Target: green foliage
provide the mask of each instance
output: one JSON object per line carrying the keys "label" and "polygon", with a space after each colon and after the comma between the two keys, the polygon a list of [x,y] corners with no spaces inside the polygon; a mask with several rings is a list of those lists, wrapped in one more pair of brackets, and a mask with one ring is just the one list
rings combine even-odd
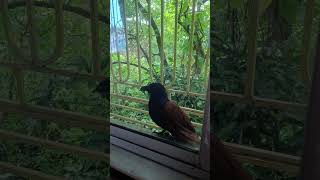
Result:
{"label": "green foliage", "polygon": [[[103,117],[108,119],[109,112],[109,102],[98,95],[92,92],[98,82],[73,78],[56,75],[30,71],[24,71],[25,75],[24,84],[25,99],[27,103],[40,106],[76,112]],[[53,150],[37,145],[30,145],[22,143],[14,143],[4,140],[0,142],[0,161],[9,162],[16,165],[41,171],[52,175],[63,176],[69,179],[104,179],[109,176],[109,167],[106,163],[87,159],[81,156],[73,155],[59,151]],[[109,152],[108,134],[100,133],[70,125],[67,120],[65,123],[57,123],[37,118],[32,118],[24,115],[9,113],[4,113],[0,118],[0,127],[2,129],[40,138],[98,151]],[[49,65],[51,68],[72,70],[76,72],[89,73],[92,71],[91,57],[92,53],[91,51],[90,22],[88,18],[67,10],[64,10],[64,38],[65,44],[63,57],[59,58],[55,63]],[[40,60],[48,59],[53,52],[55,47],[56,30],[55,15],[55,10],[51,8],[34,7],[37,30],[40,36],[39,40]],[[18,48],[19,46],[25,53],[30,51],[29,41],[30,35],[27,25],[27,19],[25,7],[18,7],[10,10],[10,19],[12,23],[13,34],[16,36]],[[1,67],[0,76],[0,98],[8,100],[16,100],[16,86],[14,77],[10,69]],[[108,77],[108,39],[107,26],[106,22],[100,22],[100,39],[99,43],[101,48],[101,71]],[[13,61],[17,63],[30,63],[25,59],[13,59],[12,54],[9,54],[6,40],[1,20],[0,29],[0,62]],[[78,7],[87,9],[88,2],[80,1],[65,1],[66,6]],[[99,10],[101,14],[106,15],[106,1],[99,1]],[[11,174],[1,173],[0,179],[19,179]]]}
{"label": "green foliage", "polygon": [[[260,13],[257,38],[257,48],[256,67],[254,95],[258,97],[307,104],[309,91],[302,77],[301,58],[301,51],[303,39],[303,31],[305,8],[305,2],[297,0],[260,0]],[[222,139],[227,141],[283,153],[300,156],[302,155],[305,112],[296,112],[254,107],[249,104],[232,103],[216,100],[214,104],[214,131]],[[244,6],[229,7],[227,3],[217,2],[217,7],[212,16],[215,28],[211,29],[212,31],[211,58],[212,64],[211,77],[212,89],[223,92],[244,94],[244,83],[246,79],[246,69],[248,41],[248,3],[243,1]],[[250,165],[244,165],[256,179],[266,180],[271,179],[283,179],[289,180],[297,178],[280,171],[257,167]],[[318,30],[319,18],[319,4],[316,3],[315,9],[316,11],[311,32],[311,49],[309,52],[308,61],[313,62],[315,41]]]}
{"label": "green foliage", "polygon": [[[130,73],[127,67],[127,59],[125,51],[111,54],[113,75],[112,80],[120,80],[120,71],[123,79],[125,79],[129,73],[129,78],[127,82],[138,86],[133,86],[122,84],[112,84],[112,92],[143,99],[148,99],[146,95],[139,91],[140,86],[153,82],[160,82],[161,76],[161,62],[160,55],[161,47],[157,40],[161,34],[161,20],[160,1],[151,1],[152,20],[154,20],[156,27],[152,27],[151,32],[152,37],[151,42],[151,46],[149,46],[149,23],[149,15],[142,12],[148,12],[148,1],[137,1],[141,4],[142,8],[138,8],[139,12],[138,24],[139,26],[139,39],[141,47],[137,47],[135,1],[130,0],[126,1],[126,8],[128,39],[129,54],[128,59],[130,63]],[[189,59],[191,23],[191,14],[192,1],[179,1],[178,5],[178,9],[175,9],[175,0],[170,0],[165,2],[164,21],[164,38],[163,43],[164,55],[164,83],[171,89],[185,91],[187,84],[187,70]],[[207,55],[209,35],[209,2],[200,2],[199,0],[195,16],[195,31],[193,39],[192,57],[190,62],[191,92],[200,93],[204,94],[206,92],[205,87],[206,82],[205,69],[205,55]],[[202,111],[204,108],[205,99],[202,97],[193,96],[186,93],[172,92],[171,99],[177,102],[178,105]],[[153,123],[148,114],[126,109],[121,107],[111,106],[111,112],[146,123]],[[121,99],[111,96],[111,102],[114,103],[140,109],[147,111],[147,106],[140,103],[133,102],[129,99]],[[176,60],[176,71],[173,70],[174,62],[174,50],[175,16],[176,10],[178,14]],[[202,123],[202,117],[189,114],[193,122]],[[152,66],[149,65],[149,47],[151,50],[151,58]],[[132,128],[133,124],[125,121],[124,125]],[[141,66],[141,80],[139,83],[139,63]],[[137,52],[139,48],[140,54],[140,62],[139,62]],[[147,129],[153,129],[146,125],[142,125]],[[150,68],[154,74],[150,76]],[[173,79],[173,73],[175,73],[175,82]],[[200,135],[201,129],[197,129]],[[121,29],[117,29],[120,34]],[[113,117],[110,119],[117,119]]]}

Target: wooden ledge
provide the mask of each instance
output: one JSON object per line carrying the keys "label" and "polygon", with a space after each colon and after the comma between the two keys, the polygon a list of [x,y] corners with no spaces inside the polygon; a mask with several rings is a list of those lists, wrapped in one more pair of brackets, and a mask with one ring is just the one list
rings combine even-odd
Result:
{"label": "wooden ledge", "polygon": [[162,179],[171,180],[175,180],[179,179],[188,180],[193,180],[193,178],[169,168],[155,162],[123,149],[119,147],[114,145],[110,145],[110,150],[111,156],[110,161],[111,167],[122,173],[135,179],[144,180],[164,180]]}

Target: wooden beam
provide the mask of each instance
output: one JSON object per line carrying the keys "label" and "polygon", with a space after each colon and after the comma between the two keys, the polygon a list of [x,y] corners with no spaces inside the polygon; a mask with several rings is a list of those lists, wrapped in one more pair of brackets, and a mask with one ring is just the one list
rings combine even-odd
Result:
{"label": "wooden beam", "polygon": [[107,132],[109,128],[109,119],[99,117],[91,116],[81,113],[74,112],[49,108],[40,106],[25,104],[20,104],[12,101],[4,100],[0,99],[0,109],[5,112],[14,113],[18,113],[27,115],[36,118],[49,120],[65,125],[70,125],[79,127],[87,129],[91,129],[102,132]]}

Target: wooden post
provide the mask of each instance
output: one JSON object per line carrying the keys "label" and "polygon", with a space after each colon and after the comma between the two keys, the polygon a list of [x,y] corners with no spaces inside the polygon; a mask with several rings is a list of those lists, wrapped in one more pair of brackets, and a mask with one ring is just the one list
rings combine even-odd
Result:
{"label": "wooden post", "polygon": [[301,169],[301,175],[300,180],[313,180],[320,179],[320,130],[319,132],[320,126],[319,116],[320,104],[320,32],[318,35],[316,51],[315,62],[315,68],[312,85],[308,112],[305,127],[304,151],[303,159]]}

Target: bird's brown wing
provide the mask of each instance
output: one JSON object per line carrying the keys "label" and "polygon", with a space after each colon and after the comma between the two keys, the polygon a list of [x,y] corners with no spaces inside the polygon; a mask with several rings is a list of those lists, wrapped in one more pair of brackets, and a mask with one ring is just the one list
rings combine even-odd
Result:
{"label": "bird's brown wing", "polygon": [[172,101],[168,101],[164,106],[162,114],[163,118],[165,121],[165,126],[168,131],[175,137],[179,140],[186,141],[195,141],[198,139],[193,126],[191,122],[186,114],[176,103]]}

